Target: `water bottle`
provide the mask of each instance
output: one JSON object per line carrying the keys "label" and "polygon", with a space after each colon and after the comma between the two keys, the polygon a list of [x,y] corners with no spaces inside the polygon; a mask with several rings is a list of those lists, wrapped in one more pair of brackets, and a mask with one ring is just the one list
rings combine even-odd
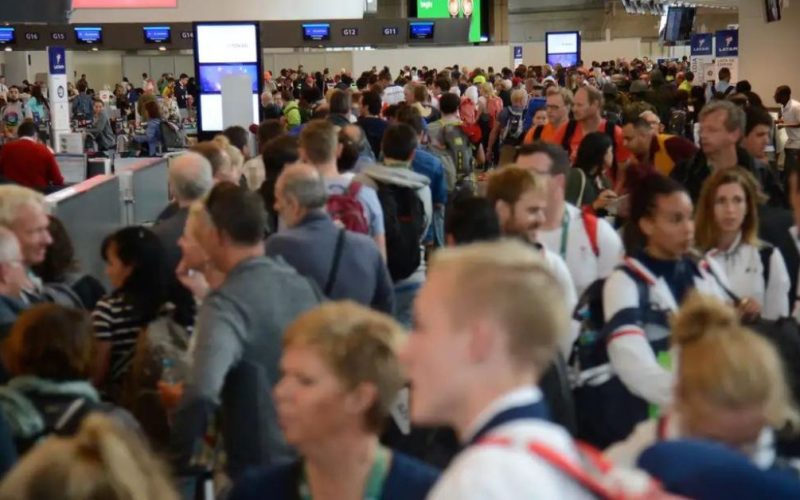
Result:
{"label": "water bottle", "polygon": [[165,384],[174,385],[180,382],[180,377],[174,360],[170,358],[162,358],[162,366],[161,381],[165,383]]}

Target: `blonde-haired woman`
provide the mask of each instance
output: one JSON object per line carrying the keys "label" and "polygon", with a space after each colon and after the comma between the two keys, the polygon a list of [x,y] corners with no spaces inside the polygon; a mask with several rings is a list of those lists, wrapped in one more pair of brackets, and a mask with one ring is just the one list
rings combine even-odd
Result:
{"label": "blonde-haired woman", "polygon": [[256,499],[265,500],[337,498],[346,499],[364,498],[390,500],[392,499],[424,499],[438,474],[427,465],[384,447],[378,442],[378,435],[404,382],[404,378],[395,350],[404,332],[398,323],[387,316],[350,302],[327,303],[301,316],[286,330],[281,361],[282,378],[274,390],[278,416],[286,441],[297,449],[302,458],[299,462],[246,474],[235,487],[230,500]]}
{"label": "blonde-haired woman", "polygon": [[225,152],[230,160],[230,164],[228,168],[218,172],[215,175],[216,178],[238,185],[242,184],[242,172],[244,164],[244,157],[241,150],[232,145],[226,136],[219,134],[213,138],[213,142]]}
{"label": "blonde-haired woman", "polygon": [[780,250],[760,241],[757,236],[759,223],[757,210],[758,196],[758,184],[751,174],[742,168],[720,169],[705,182],[699,199],[695,220],[695,238],[697,247],[718,264],[725,271],[730,289],[741,311],[748,320],[760,316],[770,321],[789,315],[789,291],[791,285],[786,265]]}
{"label": "blonde-haired woman", "polygon": [[651,420],[639,425],[628,439],[609,448],[607,455],[616,463],[634,465],[641,452],[657,441],[684,438],[699,438],[718,442],[747,455],[755,465],[763,469],[774,468],[779,463],[774,444],[776,431],[797,430],[800,419],[790,395],[781,359],[773,345],[767,340],[740,324],[736,311],[714,297],[694,292],[672,320],[672,343],[680,351],[680,361],[677,367],[673,406],[658,420]]}
{"label": "blonde-haired woman", "polygon": [[77,434],[69,438],[51,437],[32,449],[4,480],[0,488],[0,500],[92,500],[101,498],[105,500],[178,500],[178,496],[165,472],[166,467],[157,460],[141,441],[108,418],[94,413],[86,418]]}

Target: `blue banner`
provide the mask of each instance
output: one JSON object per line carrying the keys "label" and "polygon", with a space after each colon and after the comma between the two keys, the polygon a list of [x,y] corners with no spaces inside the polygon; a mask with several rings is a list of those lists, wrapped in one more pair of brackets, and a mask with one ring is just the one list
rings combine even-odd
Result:
{"label": "blue banner", "polygon": [[738,57],[738,30],[723,30],[715,32],[716,50],[716,57]]}
{"label": "blue banner", "polygon": [[699,34],[693,34],[691,40],[691,56],[709,56],[713,55],[713,34],[709,33],[701,33]]}
{"label": "blue banner", "polygon": [[50,75],[62,75],[66,74],[66,65],[65,48],[61,47],[48,47],[49,71]]}
{"label": "blue banner", "polygon": [[514,46],[513,49],[513,58],[516,59],[522,59],[523,57],[523,47],[521,46]]}

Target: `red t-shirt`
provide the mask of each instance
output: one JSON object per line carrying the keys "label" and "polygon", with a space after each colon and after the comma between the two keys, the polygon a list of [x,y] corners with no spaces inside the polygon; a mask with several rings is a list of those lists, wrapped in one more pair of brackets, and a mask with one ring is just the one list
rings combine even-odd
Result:
{"label": "red t-shirt", "polygon": [[41,189],[51,185],[58,186],[63,185],[64,181],[54,155],[46,146],[28,138],[22,138],[6,144],[0,150],[0,174],[9,180],[24,186],[36,189]]}

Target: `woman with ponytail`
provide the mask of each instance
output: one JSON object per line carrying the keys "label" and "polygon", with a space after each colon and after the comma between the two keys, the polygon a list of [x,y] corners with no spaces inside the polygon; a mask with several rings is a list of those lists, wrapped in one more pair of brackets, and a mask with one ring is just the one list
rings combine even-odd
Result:
{"label": "woman with ponytail", "polygon": [[580,438],[602,448],[627,437],[638,423],[658,414],[659,408],[670,404],[672,381],[668,319],[691,289],[725,298],[725,294],[709,271],[709,263],[693,259],[690,255],[694,238],[694,227],[692,203],[684,187],[673,180],[656,173],[643,178],[631,195],[630,216],[624,230],[626,254],[623,264],[610,275],[602,286],[603,327],[591,337],[584,334],[577,344],[590,342],[597,346],[592,356],[584,357],[575,396]]}
{"label": "woman with ponytail", "polygon": [[95,414],[86,418],[77,434],[70,438],[56,437],[49,438],[31,451],[7,476],[0,487],[0,500],[179,500],[166,472],[166,466],[158,461],[142,442],[110,419],[99,414]]}
{"label": "woman with ponytail", "polygon": [[785,467],[783,461],[777,457],[774,445],[776,431],[795,433],[800,425],[800,417],[791,398],[780,357],[769,341],[741,325],[736,311],[718,299],[694,292],[672,320],[672,344],[680,351],[680,362],[677,367],[673,403],[668,411],[658,419],[640,424],[627,440],[610,448],[606,453],[616,463],[634,465],[640,453],[657,441],[686,438],[704,439],[718,442],[747,455],[757,467],[764,469]]}

